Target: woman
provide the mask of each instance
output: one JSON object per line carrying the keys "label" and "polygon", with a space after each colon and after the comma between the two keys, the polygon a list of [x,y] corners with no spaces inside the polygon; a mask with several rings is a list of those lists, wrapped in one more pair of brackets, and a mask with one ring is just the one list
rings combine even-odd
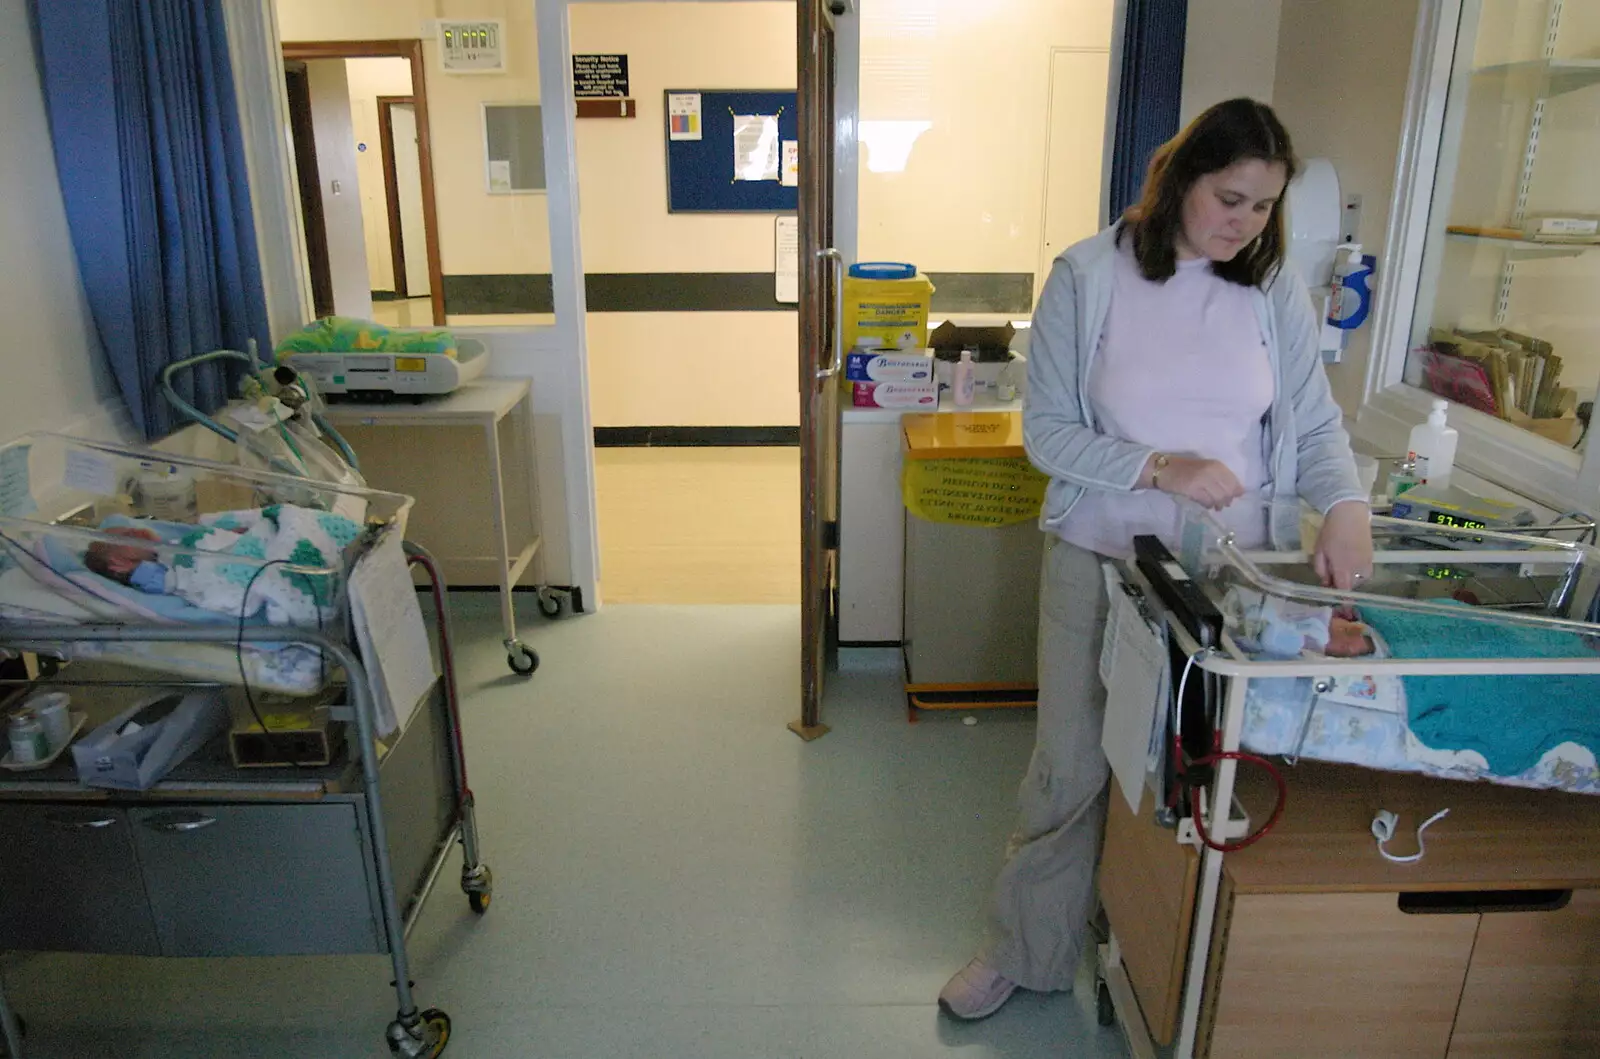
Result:
{"label": "woman", "polygon": [[1068,249],[1055,263],[1034,316],[1024,428],[1027,455],[1051,479],[1042,522],[1047,535],[1041,593],[1036,747],[1020,792],[1020,820],[997,884],[992,929],[983,950],[940,993],[940,1007],[960,1019],[978,1019],[996,1011],[1020,987],[1042,992],[1071,989],[1092,914],[1094,874],[1104,822],[1108,768],[1099,746],[1105,702],[1096,667],[1107,607],[1099,557],[1129,557],[1134,535],[1155,534],[1173,542],[1182,498],[1216,511],[1247,547],[1298,548],[1302,499],[1324,515],[1314,565],[1325,583],[1345,590],[1370,572],[1372,549],[1367,501],[1318,353],[1319,324],[1302,280],[1284,265],[1286,242],[1280,199],[1297,166],[1289,137],[1269,106],[1237,98],[1209,108],[1153,156],[1142,198],[1115,226]]}

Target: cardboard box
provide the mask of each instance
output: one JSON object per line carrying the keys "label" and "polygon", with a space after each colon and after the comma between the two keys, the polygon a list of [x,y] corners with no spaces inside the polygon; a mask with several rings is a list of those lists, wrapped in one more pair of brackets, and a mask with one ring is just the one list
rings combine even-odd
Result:
{"label": "cardboard box", "polygon": [[907,353],[879,350],[856,350],[847,355],[845,367],[846,380],[852,382],[862,381],[881,382],[926,383],[934,378],[935,359],[921,353]]}
{"label": "cardboard box", "polygon": [[962,350],[967,349],[975,350],[974,360],[980,363],[1006,363],[1010,358],[1010,345],[1016,331],[1011,324],[987,327],[961,327],[947,321],[931,332],[930,343],[938,360],[957,361]]}
{"label": "cardboard box", "polygon": [[932,380],[921,383],[876,382],[852,382],[852,400],[855,407],[906,410],[935,411],[938,407],[938,386]]}
{"label": "cardboard box", "polygon": [[1569,448],[1577,444],[1582,435],[1583,423],[1574,416],[1554,418],[1533,418],[1513,408],[1507,418],[1513,424]]}

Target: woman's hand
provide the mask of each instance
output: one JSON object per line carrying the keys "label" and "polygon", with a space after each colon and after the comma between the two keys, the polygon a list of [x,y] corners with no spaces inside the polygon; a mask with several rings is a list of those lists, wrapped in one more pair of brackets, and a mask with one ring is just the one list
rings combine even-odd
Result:
{"label": "woman's hand", "polygon": [[1222,510],[1244,494],[1245,490],[1234,473],[1220,461],[1179,456],[1170,456],[1165,466],[1157,472],[1153,469],[1157,457],[1151,457],[1141,481],[1141,486],[1156,488],[1171,495],[1184,497],[1211,510]]}
{"label": "woman's hand", "polygon": [[1314,568],[1324,585],[1343,591],[1353,590],[1358,580],[1370,577],[1374,565],[1369,506],[1359,501],[1343,501],[1329,510],[1320,529],[1314,555]]}

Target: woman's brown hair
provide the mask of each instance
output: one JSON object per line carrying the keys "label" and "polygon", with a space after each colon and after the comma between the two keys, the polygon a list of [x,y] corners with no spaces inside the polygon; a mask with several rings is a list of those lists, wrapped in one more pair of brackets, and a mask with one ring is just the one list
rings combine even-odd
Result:
{"label": "woman's brown hair", "polygon": [[[1185,129],[1158,149],[1151,158],[1141,199],[1125,211],[1117,240],[1131,233],[1134,255],[1146,279],[1163,282],[1176,271],[1176,241],[1182,230],[1183,200],[1201,176],[1228,168],[1241,160],[1254,159],[1285,166],[1286,182],[1293,179],[1299,167],[1288,133],[1269,106],[1244,97],[1215,104],[1194,119]],[[1244,286],[1261,287],[1281,269],[1287,248],[1281,197],[1271,206],[1271,216],[1263,232],[1229,261],[1214,261],[1210,267],[1217,276]]]}

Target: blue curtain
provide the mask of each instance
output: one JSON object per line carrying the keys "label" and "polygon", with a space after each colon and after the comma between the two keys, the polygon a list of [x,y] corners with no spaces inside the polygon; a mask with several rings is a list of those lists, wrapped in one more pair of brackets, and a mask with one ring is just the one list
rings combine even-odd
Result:
{"label": "blue curtain", "polygon": [[1178,131],[1186,34],[1187,0],[1127,0],[1117,117],[1110,182],[1109,207],[1112,221],[1140,196],[1149,159],[1157,148]]}
{"label": "blue curtain", "polygon": [[[80,272],[103,349],[133,420],[148,440],[164,436],[174,427],[173,411],[160,396],[160,370],[175,360],[217,348],[242,349],[250,337],[269,349],[269,330],[223,12],[215,0],[34,0],[35,27],[56,161]],[[180,379],[184,398],[209,413],[226,401],[230,382],[220,365],[209,365]]]}

